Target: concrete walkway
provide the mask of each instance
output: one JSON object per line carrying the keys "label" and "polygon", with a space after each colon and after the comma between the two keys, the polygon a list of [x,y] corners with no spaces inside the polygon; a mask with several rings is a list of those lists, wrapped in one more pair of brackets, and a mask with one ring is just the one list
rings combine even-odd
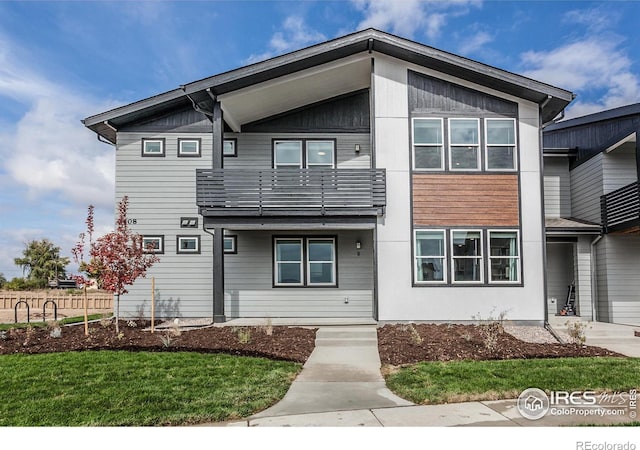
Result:
{"label": "concrete walkway", "polygon": [[549,323],[553,328],[565,341],[570,342],[567,332],[567,322],[571,323],[580,322],[585,323],[584,333],[586,340],[586,345],[601,347],[611,350],[630,357],[640,357],[640,337],[634,336],[634,331],[640,331],[640,326],[625,325],[602,322],[581,321],[581,317],[571,316],[554,316],[549,319]]}
{"label": "concrete walkway", "polygon": [[[287,393],[279,403],[245,420],[215,425],[222,426],[259,427],[291,426],[300,427],[320,426],[341,427],[395,427],[406,426],[421,427],[468,426],[572,426],[586,424],[618,424],[634,420],[628,414],[623,416],[559,414],[546,416],[538,420],[527,420],[517,411],[515,399],[422,406],[413,404],[394,395],[386,386],[380,370],[376,327],[371,325],[356,326],[320,326],[316,335],[316,347]],[[589,330],[588,339],[606,344],[602,346],[613,350],[619,340],[616,332],[622,333],[623,345],[617,350],[625,354],[633,353],[639,344],[640,340],[626,342],[628,333],[615,327],[593,325]],[[605,330],[616,330],[614,334],[607,334]],[[596,406],[590,409],[603,409]]]}

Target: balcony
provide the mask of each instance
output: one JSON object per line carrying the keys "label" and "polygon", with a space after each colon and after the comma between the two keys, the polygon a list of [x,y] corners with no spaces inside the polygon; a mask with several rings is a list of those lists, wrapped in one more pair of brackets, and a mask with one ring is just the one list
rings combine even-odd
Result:
{"label": "balcony", "polygon": [[196,200],[201,214],[205,217],[285,217],[289,216],[310,217],[368,217],[373,218],[383,215],[386,202],[386,173],[384,169],[267,169],[263,170],[241,169],[196,169]]}
{"label": "balcony", "polygon": [[603,230],[605,233],[618,232],[634,232],[640,228],[640,187],[638,182],[635,182],[602,196],[601,197],[601,213]]}

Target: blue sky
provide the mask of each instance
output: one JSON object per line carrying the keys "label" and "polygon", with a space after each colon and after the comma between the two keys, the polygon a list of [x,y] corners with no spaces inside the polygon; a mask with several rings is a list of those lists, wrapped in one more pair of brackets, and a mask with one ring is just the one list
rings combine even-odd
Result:
{"label": "blue sky", "polygon": [[0,270],[8,279],[22,274],[13,262],[29,240],[49,238],[68,256],[79,232],[83,231],[87,205],[95,204],[98,233],[111,230],[113,219],[114,148],[98,142],[95,135],[84,128],[79,119],[175,88],[179,85],[365,28],[373,27],[576,92],[577,98],[567,111],[567,118],[640,101],[640,2],[538,1],[431,1],[409,0],[281,1],[220,1],[16,2],[0,0]]}

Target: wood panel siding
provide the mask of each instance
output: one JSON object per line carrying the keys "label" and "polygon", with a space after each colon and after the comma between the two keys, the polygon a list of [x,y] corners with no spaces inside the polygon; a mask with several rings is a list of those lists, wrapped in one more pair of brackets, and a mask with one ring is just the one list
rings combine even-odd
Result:
{"label": "wood panel siding", "polygon": [[409,109],[414,113],[452,113],[476,116],[491,114],[517,118],[518,104],[453,83],[411,71],[408,72]]}
{"label": "wood panel siding", "polygon": [[413,221],[415,226],[519,226],[519,208],[518,175],[447,175],[413,174]]}

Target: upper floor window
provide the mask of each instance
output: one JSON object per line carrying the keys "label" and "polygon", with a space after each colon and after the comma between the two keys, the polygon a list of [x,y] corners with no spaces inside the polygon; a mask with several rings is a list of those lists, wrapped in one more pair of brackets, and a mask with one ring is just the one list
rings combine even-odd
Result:
{"label": "upper floor window", "polygon": [[[479,171],[483,169],[487,171],[514,171],[517,166],[516,123],[515,119],[503,118],[451,118],[447,119],[437,118],[412,118],[412,134],[413,168],[419,170],[441,171],[445,170],[456,171]],[[482,125],[484,134],[480,132]]]}
{"label": "upper floor window", "polygon": [[479,119],[449,119],[449,144],[450,170],[480,170],[480,155],[479,148],[480,144],[479,129]]}
{"label": "upper floor window", "polygon": [[331,168],[335,167],[335,142],[331,140],[274,140],[273,161],[274,168],[283,168],[287,167],[302,168]]}
{"label": "upper floor window", "polygon": [[201,139],[178,139],[178,157],[201,157]]}
{"label": "upper floor window", "polygon": [[414,159],[414,167],[423,169],[444,170],[443,126],[443,119],[419,118],[415,118],[413,121],[413,137]]}
{"label": "upper floor window", "polygon": [[142,156],[146,156],[165,157],[165,139],[142,139]]}
{"label": "upper floor window", "polygon": [[485,134],[486,138],[486,166],[487,170],[514,170],[516,166],[516,150],[515,119],[486,119],[486,130]]}
{"label": "upper floor window", "polygon": [[223,156],[228,157],[236,157],[237,155],[237,139],[233,138],[234,139],[224,139],[223,144]]}

